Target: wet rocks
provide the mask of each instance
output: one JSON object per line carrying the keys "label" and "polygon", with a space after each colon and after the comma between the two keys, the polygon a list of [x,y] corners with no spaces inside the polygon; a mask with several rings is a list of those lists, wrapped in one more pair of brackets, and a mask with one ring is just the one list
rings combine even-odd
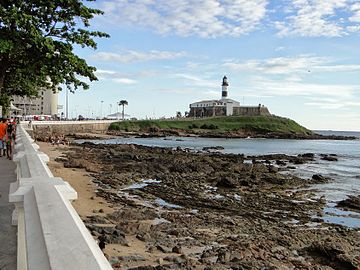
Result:
{"label": "wet rocks", "polygon": [[324,241],[317,241],[313,243],[308,247],[303,250],[308,253],[313,259],[317,263],[327,266],[331,267],[334,269],[345,269],[354,270],[359,269],[360,265],[360,261],[354,256],[349,255],[348,252],[352,249],[348,245],[339,239],[335,241],[331,239],[328,239]]}
{"label": "wet rocks", "polygon": [[326,155],[328,154],[322,154],[320,155],[322,160],[329,161],[338,161],[338,159],[336,155],[334,154]]}
{"label": "wet rocks", "polygon": [[360,196],[349,196],[348,198],[337,203],[337,207],[342,208],[353,211],[360,212]]}
{"label": "wet rocks", "polygon": [[219,182],[215,185],[218,187],[227,188],[235,188],[237,185],[237,181],[234,179],[230,177],[224,177],[222,178],[221,178]]}
{"label": "wet rocks", "polygon": [[[96,238],[104,232],[108,243],[118,243],[125,249],[129,244],[133,250],[140,244],[144,246],[144,253],[157,258],[148,264],[139,257],[122,258],[118,255],[114,261],[114,265],[128,269],[321,269],[323,264],[314,254],[320,250],[320,245],[311,249],[313,241],[317,241],[323,245],[325,239],[338,237],[349,246],[336,255],[338,260],[344,256],[344,263],[353,262],[353,256],[360,248],[357,234],[350,230],[331,230],[331,224],[322,225],[321,220],[317,220],[316,229],[306,225],[311,221],[312,213],[321,213],[326,201],[313,199],[310,191],[300,189],[311,183],[318,183],[328,181],[326,177],[318,174],[308,181],[291,175],[290,171],[283,173],[289,163],[295,170],[297,163],[310,162],[315,156],[310,153],[293,156],[278,154],[247,157],[240,155],[227,155],[212,151],[196,153],[182,149],[173,149],[128,145],[87,145],[85,149],[78,147],[73,151],[68,153],[69,166],[77,166],[88,167],[91,163],[99,166],[97,171],[92,174],[97,185],[97,194],[113,204],[117,210],[101,219],[88,218],[89,229]],[[145,187],[121,190],[133,183],[143,183],[144,178],[160,180],[155,183],[146,183]],[[166,204],[178,205],[182,208],[165,207]],[[132,253],[147,257],[136,250]],[[136,245],[131,243],[131,239],[135,239]],[[161,199],[165,204],[156,203]]]}
{"label": "wet rocks", "polygon": [[315,154],[313,153],[306,153],[298,155],[304,158],[311,159],[311,160],[314,159]]}
{"label": "wet rocks", "polygon": [[213,146],[209,147],[203,147],[202,150],[205,151],[218,150],[216,151],[223,150],[224,150],[224,147],[220,146]]}
{"label": "wet rocks", "polygon": [[313,179],[312,183],[329,183],[327,182],[331,181],[331,179],[327,177],[325,177],[320,174],[314,174],[312,177],[312,181]]}

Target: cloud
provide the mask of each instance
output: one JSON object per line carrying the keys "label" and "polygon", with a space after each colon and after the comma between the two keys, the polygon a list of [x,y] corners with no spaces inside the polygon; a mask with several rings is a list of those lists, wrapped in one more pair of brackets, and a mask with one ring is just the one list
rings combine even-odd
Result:
{"label": "cloud", "polygon": [[212,80],[204,79],[200,77],[188,74],[180,73],[176,74],[175,74],[172,76],[183,79],[187,82],[188,86],[189,85],[201,87],[206,87],[210,88],[219,87],[220,83],[220,81],[216,81]]}
{"label": "cloud", "polygon": [[356,32],[360,31],[360,25],[350,25],[352,26],[347,26],[347,28],[346,28],[348,32]]}
{"label": "cloud", "polygon": [[295,72],[307,72],[311,69],[318,66],[329,62],[329,59],[324,57],[309,56],[305,55],[301,55],[297,57],[286,57],[270,58],[262,60],[253,59],[242,62],[227,62],[223,64],[223,67],[228,68],[239,71],[254,71],[261,72],[269,74],[289,74]]}
{"label": "cloud", "polygon": [[132,79],[126,78],[115,78],[117,79],[113,79],[113,81],[117,82],[117,83],[130,85],[138,83],[137,81]]}
{"label": "cloud", "polygon": [[315,106],[321,109],[337,109],[351,107],[356,107],[360,106],[360,101],[358,102],[351,101],[347,100],[338,100],[335,102],[320,101],[316,102],[306,102],[305,105],[310,106]]}
{"label": "cloud", "polygon": [[350,8],[351,12],[352,10],[354,14],[349,19],[349,21],[354,22],[360,22],[360,3],[354,3]]}
{"label": "cloud", "polygon": [[238,37],[259,29],[274,28],[278,30],[277,35],[281,37],[290,36],[315,37],[340,37],[358,30],[360,19],[360,5],[359,0],[254,0],[201,0],[197,1],[189,0],[105,0],[98,4],[99,8],[105,11],[105,15],[101,20],[106,20],[116,26],[122,28],[130,27],[134,29],[138,28],[151,30],[161,35],[175,35],[184,37],[193,36],[204,38],[210,38],[227,36]]}
{"label": "cloud", "polygon": [[355,93],[360,91],[360,86],[358,85],[325,84],[307,83],[294,82],[290,81],[265,79],[263,78],[256,77],[251,80],[250,86],[248,90],[260,95],[285,96],[299,96],[314,97],[340,99],[349,99],[353,97]]}
{"label": "cloud", "polygon": [[138,83],[137,81],[129,78],[126,78],[127,75],[116,71],[110,70],[104,70],[98,69],[96,72],[96,76],[101,80],[110,80],[116,82],[116,83],[125,84],[129,85]]}
{"label": "cloud", "polygon": [[283,51],[287,48],[284,48],[286,47],[280,46],[276,48],[275,49],[276,52]]}
{"label": "cloud", "polygon": [[179,58],[184,56],[187,54],[184,52],[180,52],[160,51],[154,50],[147,52],[140,52],[130,50],[122,53],[102,52],[97,53],[92,56],[93,59],[98,61],[113,62],[127,63],[141,62],[157,60],[166,60]]}
{"label": "cloud", "polygon": [[[293,36],[316,37],[324,36],[329,37],[338,37],[347,34],[346,29],[344,26],[347,20],[355,22],[360,22],[360,14],[358,4],[351,5],[352,0],[330,0],[322,1],[292,0],[290,6],[285,7],[288,13],[283,19],[275,22],[275,27],[279,30],[278,35],[282,37],[285,36]],[[340,11],[342,17],[339,16]]]}
{"label": "cloud", "polygon": [[115,0],[105,2],[100,8],[105,11],[105,16],[112,22],[122,26],[132,26],[149,28],[162,35],[166,35],[173,34],[181,36],[199,36],[204,38],[224,36],[233,36],[237,37],[249,33],[259,26],[266,13],[266,7],[268,0],[202,0],[200,1],[186,0],[179,1],[175,0]]}
{"label": "cloud", "polygon": [[360,65],[354,64],[350,64],[346,65],[342,64],[332,64],[332,59],[327,57],[323,57],[304,55],[300,55],[296,57],[286,57],[270,58],[262,60],[254,59],[248,60],[243,62],[237,61],[229,61],[224,63],[223,67],[238,71],[259,72],[267,74],[291,74],[293,80],[297,81],[301,80],[301,75],[311,72],[339,72],[356,71],[360,70]]}

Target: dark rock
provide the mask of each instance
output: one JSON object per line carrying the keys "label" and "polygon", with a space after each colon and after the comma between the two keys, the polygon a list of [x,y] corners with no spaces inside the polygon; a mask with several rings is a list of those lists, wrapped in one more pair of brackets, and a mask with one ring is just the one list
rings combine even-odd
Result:
{"label": "dark rock", "polygon": [[129,262],[140,261],[144,261],[146,260],[143,256],[138,254],[133,254],[135,255],[123,256],[118,256],[119,260]]}
{"label": "dark rock", "polygon": [[276,160],[276,164],[281,166],[285,166],[286,164],[286,162],[282,160]]}
{"label": "dark rock", "polygon": [[141,241],[146,242],[151,240],[151,237],[149,233],[145,233],[143,234],[137,234],[136,237],[138,239]]}
{"label": "dark rock", "polygon": [[270,173],[274,173],[278,172],[278,168],[274,166],[270,165],[269,164],[268,169]]}
{"label": "dark rock", "polygon": [[305,162],[306,161],[302,158],[298,157],[294,159],[293,162],[295,164],[304,164]]}
{"label": "dark rock", "polygon": [[172,249],[166,246],[162,245],[157,245],[156,248],[162,252],[165,253],[171,253],[172,251]]}
{"label": "dark rock", "polygon": [[304,158],[306,158],[313,159],[314,157],[314,153],[306,153],[299,155]]}
{"label": "dark rock", "polygon": [[349,196],[348,198],[344,200],[337,203],[337,207],[342,208],[343,208],[354,211],[359,212],[360,212],[360,196]]}
{"label": "dark rock", "polygon": [[315,174],[312,176],[312,180],[315,180],[317,184],[318,183],[325,183],[329,182],[329,178],[327,178],[319,174]]}
{"label": "dark rock", "polygon": [[175,246],[172,248],[172,252],[182,254],[182,248],[179,246]]}
{"label": "dark rock", "polygon": [[218,150],[224,150],[224,147],[220,146],[214,146],[210,147],[203,147],[202,149],[203,151]]}
{"label": "dark rock", "polygon": [[221,178],[219,182],[215,185],[218,187],[229,188],[236,188],[237,184],[235,180],[229,177],[225,177]]}
{"label": "dark rock", "polygon": [[320,159],[328,161],[338,161],[338,158],[335,157],[330,155],[325,155]]}
{"label": "dark rock", "polygon": [[224,263],[228,263],[230,261],[231,257],[231,252],[226,250],[223,250],[219,252],[217,262]]}

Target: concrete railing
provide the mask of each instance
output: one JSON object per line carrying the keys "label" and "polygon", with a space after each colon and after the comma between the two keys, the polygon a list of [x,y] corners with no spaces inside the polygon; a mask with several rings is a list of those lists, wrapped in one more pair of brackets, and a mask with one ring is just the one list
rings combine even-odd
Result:
{"label": "concrete railing", "polygon": [[69,201],[77,199],[77,193],[69,184],[60,178],[54,177],[46,164],[49,160],[47,155],[38,151],[39,146],[35,144],[24,128],[18,125],[14,159],[17,165],[17,181],[11,184],[10,188],[9,201],[15,204],[15,208],[12,219],[14,225],[18,225],[17,270],[38,270],[57,269],[61,270],[100,269],[112,269],[109,263]]}

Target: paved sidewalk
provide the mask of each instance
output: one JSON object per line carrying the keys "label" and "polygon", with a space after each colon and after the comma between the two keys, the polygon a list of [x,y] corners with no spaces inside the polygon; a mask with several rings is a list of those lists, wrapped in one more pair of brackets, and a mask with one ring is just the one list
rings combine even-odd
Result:
{"label": "paved sidewalk", "polygon": [[0,270],[16,270],[16,262],[17,240],[16,235],[17,227],[11,225],[11,218],[12,212],[14,208],[13,204],[10,204],[8,198],[10,183],[15,182],[16,178],[15,173],[15,163],[11,161],[4,157],[0,157]]}

